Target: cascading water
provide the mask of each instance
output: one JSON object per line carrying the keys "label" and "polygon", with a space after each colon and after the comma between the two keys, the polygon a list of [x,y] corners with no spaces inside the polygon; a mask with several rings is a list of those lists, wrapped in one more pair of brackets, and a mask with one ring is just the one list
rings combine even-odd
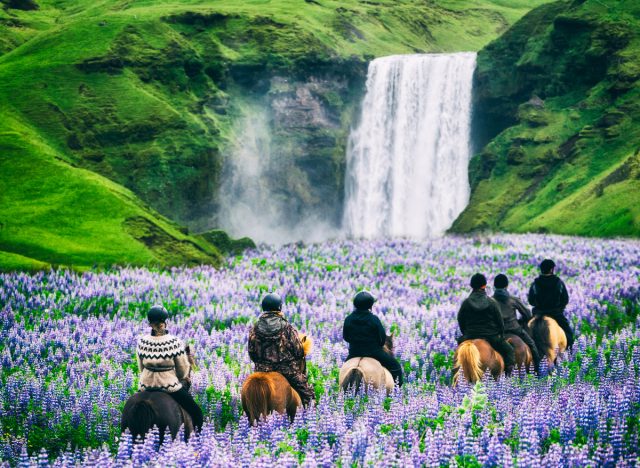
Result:
{"label": "cascading water", "polygon": [[466,206],[469,199],[468,163],[470,155],[471,92],[476,53],[457,53],[453,54],[430,54],[390,56],[373,60],[369,65],[365,96],[360,123],[351,133],[348,144],[345,206],[343,226],[348,236],[360,238],[406,237],[420,239],[442,235]]}

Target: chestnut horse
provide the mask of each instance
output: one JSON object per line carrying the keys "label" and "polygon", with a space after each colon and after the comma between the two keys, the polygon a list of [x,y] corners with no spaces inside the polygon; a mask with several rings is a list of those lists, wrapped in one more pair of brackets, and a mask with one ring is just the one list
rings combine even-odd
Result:
{"label": "chestnut horse", "polygon": [[[465,341],[458,346],[454,356],[454,375],[453,379],[454,385],[457,384],[459,377],[459,372],[461,369],[465,378],[469,383],[475,383],[483,377],[486,370],[488,369],[495,380],[504,372],[504,359],[485,339],[474,339]],[[523,340],[516,335],[508,334],[506,340],[514,349],[516,367],[520,369],[524,368],[527,372],[531,368],[533,361],[532,354],[529,348]]]}
{"label": "chestnut horse", "polygon": [[485,339],[474,339],[470,340],[466,340],[459,345],[454,355],[454,373],[453,382],[455,386],[459,379],[460,369],[465,379],[470,383],[474,383],[481,379],[488,368],[492,375],[496,380],[504,370],[504,361],[501,355],[491,347],[491,345]]}
{"label": "chestnut horse", "polygon": [[557,360],[558,354],[565,351],[567,347],[567,340],[566,335],[562,329],[552,317],[535,315],[528,323],[532,337],[540,353],[544,353],[548,362],[549,368],[553,367]]}
{"label": "chestnut horse", "polygon": [[533,369],[533,356],[529,347],[519,336],[511,334],[506,334],[505,337],[507,342],[511,344],[514,349],[516,368],[526,370],[527,372]]}
{"label": "chestnut horse", "polygon": [[[253,372],[244,382],[241,392],[241,399],[243,410],[247,414],[250,424],[254,425],[261,417],[265,417],[275,411],[282,414],[286,413],[293,422],[298,407],[302,404],[301,399],[297,391],[293,389],[285,377],[277,372]],[[312,348],[312,340],[304,334],[299,334],[304,351],[304,356],[308,355]]]}
{"label": "chestnut horse", "polygon": [[[344,392],[353,387],[354,393],[358,393],[363,382],[365,394],[371,388],[378,390],[385,387],[388,396],[392,392],[395,383],[391,374],[386,368],[381,365],[379,361],[373,358],[365,357],[355,357],[345,362],[340,369],[339,378],[339,385]],[[393,336],[386,336],[384,351],[393,356]]]}

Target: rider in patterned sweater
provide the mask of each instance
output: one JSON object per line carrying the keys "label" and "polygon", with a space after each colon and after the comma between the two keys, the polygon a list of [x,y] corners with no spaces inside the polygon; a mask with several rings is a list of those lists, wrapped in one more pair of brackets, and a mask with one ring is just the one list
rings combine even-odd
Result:
{"label": "rider in patterned sweater", "polygon": [[147,315],[152,330],[149,335],[139,336],[136,353],[140,373],[139,391],[163,391],[172,396],[177,403],[188,412],[192,419],[194,427],[199,432],[203,423],[203,413],[188,391],[191,384],[189,379],[191,367],[188,347],[177,337],[167,333],[166,324],[168,317],[168,312],[163,306],[157,305],[151,308]]}

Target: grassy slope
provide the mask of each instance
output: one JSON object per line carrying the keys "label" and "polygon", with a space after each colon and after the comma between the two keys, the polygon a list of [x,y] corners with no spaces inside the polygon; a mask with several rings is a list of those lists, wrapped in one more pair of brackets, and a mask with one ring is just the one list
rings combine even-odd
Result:
{"label": "grassy slope", "polygon": [[[294,0],[230,2],[166,1],[39,1],[39,11],[0,10],[0,133],[2,177],[0,216],[0,267],[36,268],[44,264],[177,263],[218,258],[202,239],[187,238],[145,204],[178,221],[208,216],[214,206],[201,201],[214,198],[221,162],[220,153],[233,118],[234,90],[248,88],[268,70],[302,73],[313,62],[332,63],[397,53],[432,51],[478,50],[531,8],[546,1],[501,0],[424,2],[415,0],[370,2],[344,1],[305,2]],[[126,220],[146,218],[165,234],[145,226]]]}
{"label": "grassy slope", "polygon": [[[640,7],[627,2],[588,1],[582,2],[560,2],[542,7],[528,15],[507,34],[479,54],[479,105],[490,107],[482,116],[488,121],[497,121],[503,115],[512,115],[513,121],[472,160],[472,174],[475,178],[470,205],[455,223],[453,229],[459,231],[479,229],[552,232],[599,236],[640,235],[640,60]],[[543,97],[544,105],[528,102],[531,96]]]}
{"label": "grassy slope", "polygon": [[166,265],[188,263],[218,263],[221,257],[214,247],[200,240],[184,235],[177,226],[142,206],[134,194],[101,176],[86,170],[73,167],[57,158],[56,153],[27,126],[11,118],[3,122],[5,128],[10,126],[11,130],[0,132],[0,173],[4,174],[0,182],[0,269],[38,269],[57,264],[71,265],[78,268],[119,263]]}

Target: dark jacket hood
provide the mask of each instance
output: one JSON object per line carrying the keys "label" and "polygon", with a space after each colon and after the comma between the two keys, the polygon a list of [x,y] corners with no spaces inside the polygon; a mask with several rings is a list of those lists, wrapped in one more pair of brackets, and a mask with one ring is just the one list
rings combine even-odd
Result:
{"label": "dark jacket hood", "polygon": [[495,289],[493,297],[500,302],[505,303],[508,301],[511,296],[509,292],[506,289],[502,288],[499,288]]}
{"label": "dark jacket hood", "polygon": [[476,309],[483,309],[486,307],[488,307],[491,301],[486,292],[486,290],[482,289],[480,290],[476,290],[471,293],[467,299],[468,302]]}
{"label": "dark jacket hood", "polygon": [[286,325],[287,323],[286,319],[281,314],[274,312],[265,312],[260,317],[255,326],[255,333],[264,337],[271,337],[279,334]]}

